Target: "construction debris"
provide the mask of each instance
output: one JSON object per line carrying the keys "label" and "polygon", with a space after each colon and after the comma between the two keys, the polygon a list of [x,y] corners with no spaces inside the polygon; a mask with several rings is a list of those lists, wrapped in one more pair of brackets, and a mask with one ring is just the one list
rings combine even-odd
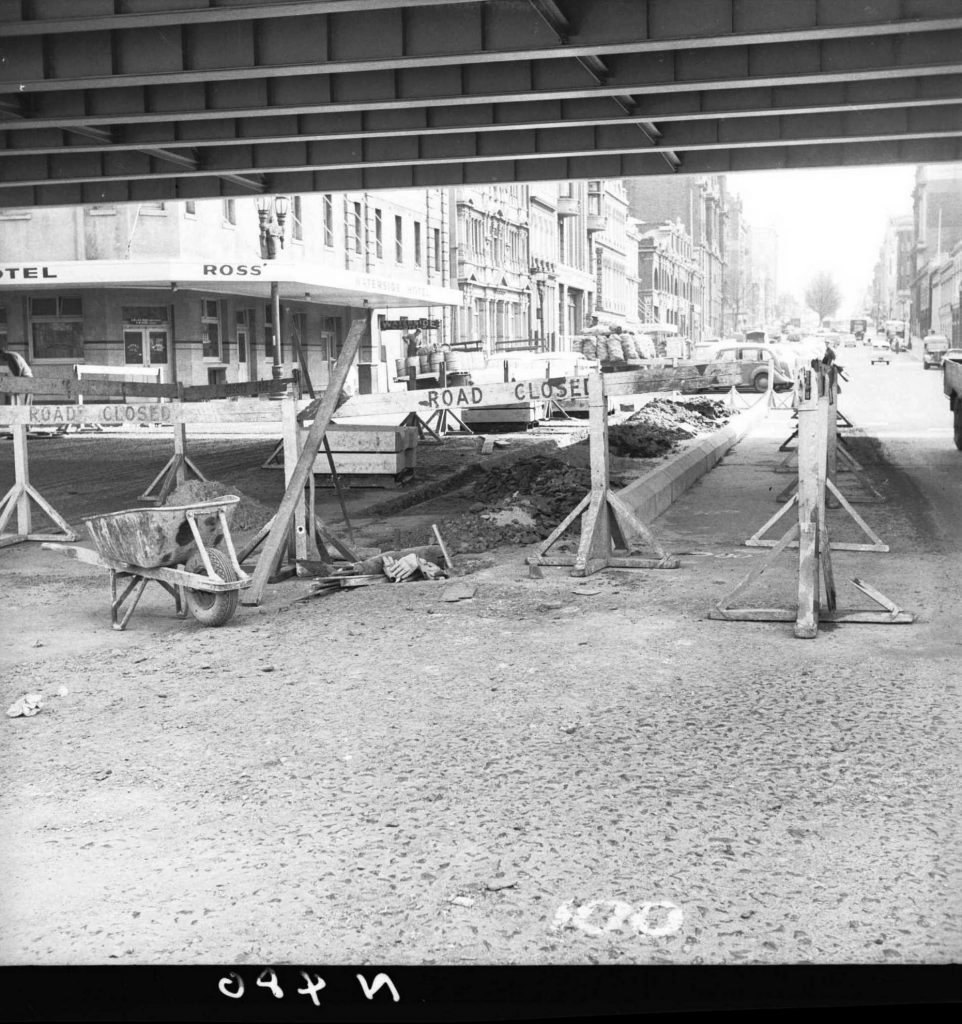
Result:
{"label": "construction debris", "polygon": [[43,695],[36,693],[27,693],[7,709],[6,713],[8,717],[31,717],[37,714],[43,708]]}

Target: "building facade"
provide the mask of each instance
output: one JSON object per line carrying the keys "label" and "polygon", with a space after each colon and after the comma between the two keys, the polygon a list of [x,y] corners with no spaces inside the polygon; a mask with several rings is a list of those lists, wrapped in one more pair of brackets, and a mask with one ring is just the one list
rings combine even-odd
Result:
{"label": "building facade", "polygon": [[677,327],[679,336],[686,338],[695,336],[700,325],[700,317],[697,311],[701,292],[701,270],[694,258],[691,238],[682,222],[675,220],[656,226],[638,225],[638,246],[639,314],[642,324],[663,323]]}
{"label": "building facade", "polygon": [[941,274],[939,270],[945,259],[962,239],[962,164],[920,165],[916,170],[916,180],[913,195],[912,229],[914,236],[914,257],[910,292],[912,333],[922,336],[932,329],[940,315],[940,302],[933,306],[932,293],[934,287],[940,287]]}
{"label": "building facade", "polygon": [[286,376],[294,365],[306,372],[315,388],[324,387],[353,319],[367,319],[372,330],[347,385],[362,392],[388,389],[394,373],[393,359],[403,354],[400,330],[380,330],[381,323],[403,316],[437,322],[436,337],[442,342],[451,330],[451,311],[461,296],[449,287],[447,202],[440,190],[409,191],[291,196],[283,227],[284,244],[268,259],[262,252],[259,214],[252,198],[0,212],[0,321],[8,344],[27,358],[37,376],[70,376],[75,364],[158,370],[163,381],[197,384],[269,379],[275,362],[272,288],[279,292],[281,318],[278,357]]}
{"label": "building facade", "polygon": [[726,210],[724,182],[719,176],[694,176],[679,175],[627,179],[625,183],[630,215],[646,226],[680,221],[691,239],[693,259],[697,266],[700,285],[696,306],[692,313],[690,340],[697,342],[712,337],[721,337],[723,332],[725,247],[724,235]]}
{"label": "building facade", "polygon": [[531,298],[529,275],[529,214],[526,186],[496,185],[449,190],[449,204],[454,210],[450,236],[452,281],[461,292],[460,303],[452,340],[461,346],[494,349],[498,343],[528,337]]}

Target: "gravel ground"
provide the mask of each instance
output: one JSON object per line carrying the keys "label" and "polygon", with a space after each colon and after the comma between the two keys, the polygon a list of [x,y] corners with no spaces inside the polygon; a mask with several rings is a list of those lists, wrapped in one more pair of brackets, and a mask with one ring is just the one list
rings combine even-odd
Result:
{"label": "gravel ground", "polygon": [[[260,609],[244,608],[220,631],[176,619],[166,594],[149,595],[124,634],[108,631],[104,574],[25,544],[2,554],[13,632],[3,641],[3,694],[9,705],[27,689],[47,695],[41,714],[8,720],[1,754],[2,958],[6,963],[231,963],[606,964],[945,963],[959,958],[959,632],[946,629],[958,595],[953,564],[895,493],[870,519],[894,546],[890,556],[839,555],[839,580],[858,573],[920,613],[917,625],[826,627],[815,642],[796,641],[789,625],[707,621],[708,606],[764,554],[742,546],[747,528],[769,517],[786,416],[745,441],[653,525],[683,566],[672,571],[613,571],[577,581],[558,569],[530,579],[521,548],[500,549],[459,582],[475,588],[468,600],[445,601],[450,583],[386,584],[297,601],[309,582],[278,584]],[[79,505],[96,507],[94,473],[77,463],[71,479]],[[790,558],[760,590],[787,601],[793,576]],[[858,593],[840,586],[842,602],[858,603]]]}

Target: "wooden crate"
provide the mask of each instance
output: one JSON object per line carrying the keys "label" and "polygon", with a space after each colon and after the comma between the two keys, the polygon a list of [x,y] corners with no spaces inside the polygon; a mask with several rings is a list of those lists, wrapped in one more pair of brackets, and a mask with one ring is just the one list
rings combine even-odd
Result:
{"label": "wooden crate", "polygon": [[[341,424],[330,426],[327,431],[327,438],[338,474],[370,477],[382,474],[386,476],[412,475],[415,468],[418,432],[416,427]],[[320,476],[329,476],[330,469],[326,453],[322,448],[313,465],[313,472]]]}

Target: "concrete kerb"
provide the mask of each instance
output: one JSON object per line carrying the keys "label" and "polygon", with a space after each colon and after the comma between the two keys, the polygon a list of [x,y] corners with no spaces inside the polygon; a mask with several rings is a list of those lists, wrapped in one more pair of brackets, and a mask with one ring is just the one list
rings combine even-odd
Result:
{"label": "concrete kerb", "polygon": [[701,477],[712,469],[731,448],[748,433],[750,429],[769,413],[767,396],[762,395],[754,405],[735,415],[725,427],[670,459],[665,463],[616,492],[618,497],[629,505],[642,520],[649,523],[662,513]]}

